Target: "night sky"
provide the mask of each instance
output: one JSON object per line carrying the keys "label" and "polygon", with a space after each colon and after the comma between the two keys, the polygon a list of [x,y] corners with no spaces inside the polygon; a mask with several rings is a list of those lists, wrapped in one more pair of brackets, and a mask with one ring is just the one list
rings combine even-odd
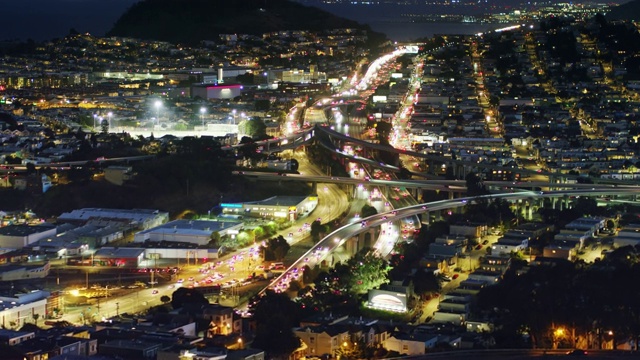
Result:
{"label": "night sky", "polygon": [[74,28],[80,32],[88,32],[100,36],[110,29],[115,21],[133,4],[139,0],[0,0],[0,14],[2,14],[2,20],[0,24],[0,40],[5,40],[17,38],[23,40],[30,38],[39,41],[67,35],[70,29]]}

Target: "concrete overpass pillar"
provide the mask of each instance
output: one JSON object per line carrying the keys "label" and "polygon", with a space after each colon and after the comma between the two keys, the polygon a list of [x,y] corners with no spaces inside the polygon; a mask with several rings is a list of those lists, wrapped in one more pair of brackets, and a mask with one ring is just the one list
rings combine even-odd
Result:
{"label": "concrete overpass pillar", "polygon": [[316,183],[315,181],[311,183],[312,187],[311,192],[312,190],[312,194],[318,194],[317,189],[317,181]]}
{"label": "concrete overpass pillar", "polygon": [[421,219],[422,224],[426,225],[428,226],[430,222],[430,213],[431,212],[427,211],[423,213],[422,212]]}
{"label": "concrete overpass pillar", "polygon": [[454,199],[454,195],[452,191],[449,191],[448,194],[448,199],[450,200]]}

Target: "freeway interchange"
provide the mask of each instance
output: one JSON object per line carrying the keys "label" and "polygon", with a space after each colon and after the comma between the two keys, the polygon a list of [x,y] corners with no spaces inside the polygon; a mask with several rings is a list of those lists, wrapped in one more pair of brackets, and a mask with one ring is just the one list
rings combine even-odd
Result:
{"label": "freeway interchange", "polygon": [[[619,187],[610,185],[597,187],[592,184],[588,184],[588,188],[584,188],[584,184],[545,184],[560,187],[581,187],[581,189],[538,191],[525,191],[500,193],[444,200],[404,207],[370,216],[343,226],[332,232],[323,238],[301,257],[288,267],[286,271],[272,281],[268,287],[280,291],[288,288],[288,283],[303,266],[307,265],[312,267],[319,264],[328,255],[351,238],[378,226],[434,211],[450,210],[463,207],[474,201],[482,199],[488,200],[501,199],[512,201],[519,200],[546,198],[556,198],[588,196],[635,195],[640,194],[640,187],[636,186]],[[353,183],[354,179],[346,178],[328,178],[326,182],[340,182]],[[376,184],[390,183],[395,186],[403,183],[400,181],[393,181],[377,180]],[[449,181],[437,181],[437,186],[442,186]],[[493,182],[501,185],[506,182]],[[434,181],[422,181],[428,183]],[[313,177],[318,181],[318,177]]]}

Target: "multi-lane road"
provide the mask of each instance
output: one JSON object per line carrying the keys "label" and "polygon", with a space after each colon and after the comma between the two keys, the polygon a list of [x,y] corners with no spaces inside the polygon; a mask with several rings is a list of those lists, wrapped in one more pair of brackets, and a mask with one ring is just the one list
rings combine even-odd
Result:
{"label": "multi-lane road", "polygon": [[356,235],[368,231],[373,227],[377,227],[409,217],[433,211],[448,210],[466,206],[470,202],[480,199],[496,199],[515,200],[533,198],[558,198],[574,196],[640,195],[640,187],[629,187],[599,188],[593,187],[589,189],[546,191],[526,191],[485,195],[438,201],[398,209],[364,218],[357,222],[348,224],[341,227],[324,237],[299,259],[295,262],[282,274],[269,284],[269,288],[278,289],[286,289],[289,281],[293,278],[300,268],[306,265],[313,266],[320,263],[327,255]]}

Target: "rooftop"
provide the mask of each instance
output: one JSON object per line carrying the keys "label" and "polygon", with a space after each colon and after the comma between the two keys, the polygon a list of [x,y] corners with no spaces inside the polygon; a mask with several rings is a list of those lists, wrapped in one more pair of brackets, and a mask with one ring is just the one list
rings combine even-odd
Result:
{"label": "rooftop", "polygon": [[299,204],[307,198],[306,196],[275,196],[270,198],[263,200],[252,202],[247,202],[246,204],[264,205],[269,206],[295,206]]}
{"label": "rooftop", "polygon": [[0,235],[7,236],[18,236],[22,237],[43,232],[56,228],[56,226],[51,224],[45,223],[33,226],[27,225],[11,225],[4,227],[0,227]]}

